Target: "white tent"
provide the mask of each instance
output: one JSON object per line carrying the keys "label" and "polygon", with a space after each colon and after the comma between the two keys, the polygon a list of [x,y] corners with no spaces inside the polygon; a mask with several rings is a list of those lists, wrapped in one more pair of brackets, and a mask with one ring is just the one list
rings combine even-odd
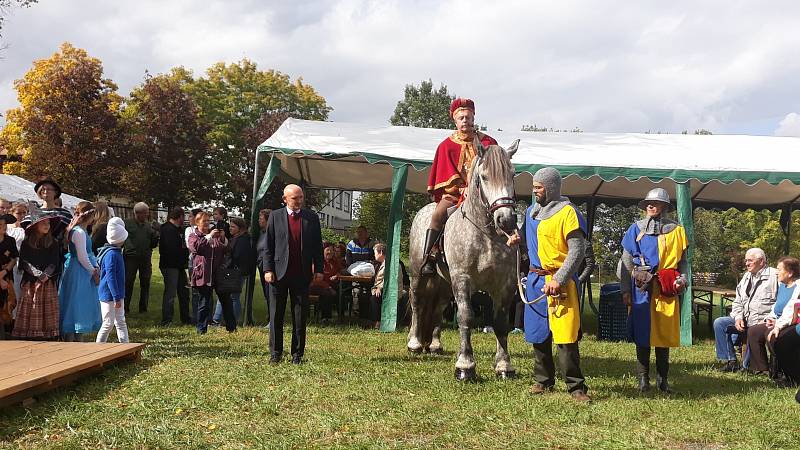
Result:
{"label": "white tent", "polygon": [[[680,135],[625,133],[565,133],[489,132],[503,147],[520,138],[519,149],[512,161],[518,174],[515,182],[517,195],[531,195],[531,174],[545,166],[557,168],[565,179],[563,193],[577,203],[587,202],[590,235],[597,203],[632,205],[656,185],[665,188],[677,204],[678,219],[686,228],[689,239],[693,239],[692,206],[749,208],[779,210],[788,218],[800,198],[800,138],[727,135]],[[279,173],[311,186],[366,191],[391,191],[390,233],[387,237],[388,247],[387,285],[396,287],[399,256],[399,243],[403,192],[426,192],[428,173],[437,145],[453,131],[449,130],[339,123],[287,119],[276,132],[259,147],[255,166],[263,152],[272,155],[261,184],[255,175],[253,212],[258,211],[258,203]],[[691,344],[691,285],[681,302],[682,344]],[[396,310],[393,295],[395,289],[389,288],[383,303],[382,330],[394,331]],[[783,220],[788,245],[791,220]],[[690,276],[692,251],[690,246],[689,257]]]}
{"label": "white tent", "polygon": [[[40,201],[34,190],[35,183],[13,175],[0,174],[0,196],[12,202],[22,201],[27,203],[31,202],[40,203]],[[63,206],[68,209],[73,210],[82,199],[68,194],[63,193],[61,195]]]}
{"label": "white tent", "polygon": [[[800,199],[800,138],[729,135],[701,135],[574,133],[504,132],[489,132],[503,147],[520,138],[519,150],[513,160],[518,173],[516,185],[518,195],[531,195],[531,173],[545,166],[557,167],[565,178],[564,194],[578,201],[592,197],[612,203],[639,199],[656,184],[667,189],[674,198],[676,182],[688,182],[693,204],[703,206],[733,206],[777,209]],[[281,161],[281,170],[290,176],[314,186],[366,191],[391,190],[392,166],[407,164],[414,168],[408,175],[407,190],[425,193],[429,168],[437,146],[452,130],[386,126],[380,127],[349,123],[337,123],[288,119],[258,150],[274,152]]]}

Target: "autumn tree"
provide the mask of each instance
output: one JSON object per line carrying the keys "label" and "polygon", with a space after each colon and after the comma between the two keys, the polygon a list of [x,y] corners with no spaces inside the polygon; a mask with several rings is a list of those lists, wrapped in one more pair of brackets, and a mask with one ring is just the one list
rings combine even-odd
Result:
{"label": "autumn tree", "polygon": [[118,174],[115,168],[124,165],[124,155],[121,151],[118,120],[122,98],[117,94],[117,86],[109,79],[103,77],[103,68],[100,60],[89,56],[86,51],[65,42],[51,58],[35,61],[32,69],[14,83],[20,106],[8,111],[5,125],[0,135],[0,143],[8,149],[10,161],[5,164],[3,171],[32,179],[50,175],[59,182],[66,192],[89,198],[99,194],[110,193]]}
{"label": "autumn tree", "polygon": [[426,128],[432,128],[449,129],[453,127],[452,119],[449,114],[449,107],[455,97],[449,94],[446,86],[442,83],[438,89],[434,89],[431,79],[421,82],[418,87],[412,84],[406,85],[403,99],[397,102],[394,112],[388,121],[394,126],[410,126]]}
{"label": "autumn tree", "polygon": [[192,80],[191,73],[182,68],[175,68],[170,73],[154,76],[146,75],[144,82],[132,91],[123,113],[123,118],[129,137],[130,162],[121,169],[121,186],[127,195],[138,200],[144,200],[156,204],[161,203],[168,207],[211,201],[213,183],[212,170],[216,157],[210,152],[206,137],[209,128],[199,121],[197,106],[185,88]]}
{"label": "autumn tree", "polygon": [[210,128],[206,136],[214,154],[213,173],[215,184],[215,198],[230,207],[248,208],[252,192],[254,141],[245,143],[246,130],[254,128],[265,114],[284,114],[291,117],[314,120],[326,120],[331,109],[324,99],[309,85],[299,79],[292,81],[289,76],[273,70],[259,70],[254,62],[245,59],[231,64],[217,63],[207,70],[205,76],[195,80],[188,88],[199,108],[200,120]]}

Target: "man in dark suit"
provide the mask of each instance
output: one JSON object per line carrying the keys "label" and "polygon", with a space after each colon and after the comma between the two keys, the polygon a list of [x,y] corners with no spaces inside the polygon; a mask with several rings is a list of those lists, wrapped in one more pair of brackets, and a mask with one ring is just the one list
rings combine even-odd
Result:
{"label": "man in dark suit", "polygon": [[312,278],[321,281],[323,276],[323,258],[321,228],[318,216],[314,212],[302,208],[304,201],[304,194],[299,186],[291,184],[284,187],[283,198],[286,207],[272,211],[268,219],[266,244],[261,256],[261,262],[265,281],[270,284],[270,363],[279,363],[283,350],[283,327],[287,297],[291,298],[293,323],[291,349],[292,363],[300,365],[304,353],[306,332],[306,322],[309,310],[308,295],[308,288]]}

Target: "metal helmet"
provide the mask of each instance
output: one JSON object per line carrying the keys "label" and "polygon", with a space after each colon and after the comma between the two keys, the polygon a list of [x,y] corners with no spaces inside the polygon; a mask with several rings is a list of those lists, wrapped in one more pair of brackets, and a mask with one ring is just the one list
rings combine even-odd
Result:
{"label": "metal helmet", "polygon": [[640,209],[645,210],[648,203],[656,201],[664,204],[664,211],[670,211],[673,209],[670,200],[669,195],[665,189],[661,188],[654,188],[649,191],[644,199],[639,202],[638,205]]}

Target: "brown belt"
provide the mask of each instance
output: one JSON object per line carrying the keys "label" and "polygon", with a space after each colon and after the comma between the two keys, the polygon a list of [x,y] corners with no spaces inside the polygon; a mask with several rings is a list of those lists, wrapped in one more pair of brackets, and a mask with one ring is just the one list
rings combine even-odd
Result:
{"label": "brown belt", "polygon": [[529,267],[529,272],[532,273],[537,273],[535,274],[542,276],[550,275],[554,274],[550,271],[532,266]]}

